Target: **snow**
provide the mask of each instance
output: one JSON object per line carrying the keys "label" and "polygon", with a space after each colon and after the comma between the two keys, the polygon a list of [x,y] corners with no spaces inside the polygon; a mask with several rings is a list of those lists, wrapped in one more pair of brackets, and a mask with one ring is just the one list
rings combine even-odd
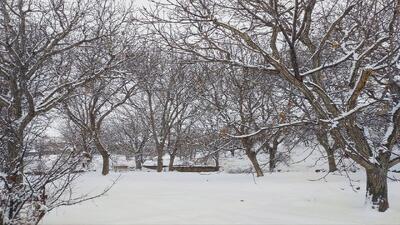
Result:
{"label": "snow", "polygon": [[[400,182],[389,181],[389,195],[390,209],[384,213],[380,213],[372,209],[365,202],[365,176],[363,171],[349,172],[351,182],[344,174],[335,173],[323,178],[327,173],[315,173],[316,169],[323,171],[327,166],[325,160],[319,160],[324,152],[303,146],[296,146],[291,155],[289,166],[284,163],[279,164],[277,170],[285,172],[270,173],[265,170],[265,177],[258,178],[249,173],[252,167],[250,162],[242,152],[237,151],[234,157],[228,153],[220,155],[221,172],[213,173],[190,173],[168,172],[157,173],[152,170],[117,173],[113,172],[108,176],[101,176],[99,166],[96,172],[88,172],[84,174],[75,181],[74,189],[76,196],[84,194],[96,195],[100,193],[118,179],[117,183],[105,196],[73,206],[58,208],[48,213],[40,224],[45,225],[84,225],[94,224],[98,225],[147,224],[322,224],[399,224],[400,216]],[[121,156],[114,156],[113,160],[119,163],[124,163],[126,159]],[[258,155],[261,166],[269,159],[264,155]],[[96,165],[101,162],[101,158],[95,156],[93,160]],[[398,173],[390,173],[390,177],[399,177]],[[283,147],[278,151],[282,152],[287,148]],[[341,162],[347,165],[352,164],[347,162]]]}
{"label": "snow", "polygon": [[[174,160],[174,165],[193,165],[194,163],[190,161],[186,160],[182,160],[180,157],[176,156]],[[154,157],[150,159],[146,159],[144,163],[143,162],[143,166],[156,166],[157,164],[157,157]],[[168,165],[170,160],[170,156],[169,154],[165,154],[162,158],[163,162],[163,165]]]}
{"label": "snow", "polygon": [[230,157],[232,158],[228,158],[221,163],[221,166],[225,173],[237,174],[244,173],[248,173],[252,171],[253,169],[253,168],[250,161],[248,160],[241,160],[240,158]]}
{"label": "snow", "polygon": [[[400,193],[394,190],[399,190],[400,183],[389,182],[390,209],[384,213],[376,212],[365,205],[364,173],[353,174],[355,180],[360,179],[360,183],[353,181],[354,186],[360,185],[360,190],[356,192],[350,187],[347,178],[337,175],[332,175],[316,181],[310,181],[320,178],[324,174],[304,171],[299,172],[267,173],[263,178],[255,178],[250,174],[204,173],[188,173],[170,172],[166,173],[146,172],[131,172],[123,173],[114,187],[103,197],[69,207],[59,208],[49,213],[41,224],[45,225],[68,224],[200,224],[398,224],[400,220]],[[103,176],[95,172],[90,172],[80,177],[78,192],[96,194],[102,190],[118,177],[119,173],[112,173],[108,176]]]}
{"label": "snow", "polygon": [[[134,168],[135,167],[135,163],[134,158],[129,160],[125,157],[127,156],[119,155],[111,155],[111,162],[113,166],[126,166],[132,168]],[[95,163],[97,164],[97,169],[101,168],[101,162],[99,163]],[[96,162],[99,162],[97,157],[97,159]]]}

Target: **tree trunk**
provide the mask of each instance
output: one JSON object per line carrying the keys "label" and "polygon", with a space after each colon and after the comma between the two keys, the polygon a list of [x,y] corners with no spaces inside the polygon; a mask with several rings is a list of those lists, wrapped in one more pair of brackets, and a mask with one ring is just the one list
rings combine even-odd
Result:
{"label": "tree trunk", "polygon": [[378,211],[382,212],[386,211],[389,207],[388,197],[387,176],[387,170],[382,169],[380,168],[366,170],[367,181],[366,194],[367,201],[371,201],[374,208],[377,207]]}
{"label": "tree trunk", "polygon": [[157,160],[157,172],[162,172],[163,170],[163,162],[162,155],[158,155]]}
{"label": "tree trunk", "polygon": [[110,156],[108,152],[104,147],[99,138],[97,134],[96,134],[94,138],[95,145],[97,150],[98,150],[102,157],[103,164],[102,169],[102,173],[103,175],[107,175],[109,174],[110,166],[110,162],[109,158]]}
{"label": "tree trunk", "polygon": [[2,211],[0,211],[0,225],[3,225],[4,223],[4,217]]}
{"label": "tree trunk", "polygon": [[162,172],[163,170],[163,147],[161,146],[157,146],[157,172]]}
{"label": "tree trunk", "polygon": [[179,147],[180,143],[179,140],[180,139],[176,140],[175,145],[171,154],[170,153],[169,167],[168,165],[169,171],[173,171],[174,169],[173,164],[174,166],[174,161],[176,157],[176,155],[178,151],[180,146]]}
{"label": "tree trunk", "polygon": [[333,148],[330,147],[327,133],[323,132],[326,130],[321,128],[322,129],[316,132],[317,139],[320,144],[324,149],[327,154],[328,160],[329,172],[333,172],[337,170],[337,167],[334,155],[334,151]]}
{"label": "tree trunk", "polygon": [[103,162],[102,171],[102,175],[108,175],[109,173],[110,162],[109,161],[109,155],[107,154],[101,154]]}
{"label": "tree trunk", "polygon": [[217,157],[214,157],[215,163],[215,167],[219,168],[219,156],[215,156]]}
{"label": "tree trunk", "polygon": [[141,154],[136,154],[135,157],[135,169],[142,170],[142,165]]}
{"label": "tree trunk", "polygon": [[333,172],[337,170],[338,170],[337,167],[335,158],[334,154],[334,150],[331,148],[330,148],[326,149],[326,150],[328,158],[329,172]]}
{"label": "tree trunk", "polygon": [[5,135],[9,135],[8,138],[7,148],[8,152],[8,158],[6,158],[5,172],[6,172],[9,179],[10,179],[9,182],[22,183],[23,181],[23,159],[22,159],[20,154],[22,154],[23,150],[23,134],[19,135],[20,134],[15,134],[15,130]]}
{"label": "tree trunk", "polygon": [[170,155],[169,166],[168,167],[169,171],[173,171],[174,169],[173,165],[174,163],[176,153],[175,155],[174,152]]}
{"label": "tree trunk", "polygon": [[257,159],[256,154],[255,152],[250,150],[246,150],[246,154],[250,160],[256,172],[258,178],[259,177],[264,176],[264,175],[260,166]]}
{"label": "tree trunk", "polygon": [[271,147],[269,147],[269,171],[272,172],[275,170],[276,166],[276,158],[277,148]]}

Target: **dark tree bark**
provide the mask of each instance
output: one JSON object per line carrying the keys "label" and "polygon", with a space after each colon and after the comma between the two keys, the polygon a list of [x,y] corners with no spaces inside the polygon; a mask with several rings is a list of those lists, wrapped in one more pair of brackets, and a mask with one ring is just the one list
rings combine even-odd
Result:
{"label": "dark tree bark", "polygon": [[278,149],[278,146],[282,143],[284,139],[280,136],[283,136],[282,130],[280,130],[274,134],[273,135],[269,141],[269,142],[265,143],[265,147],[267,148],[269,156],[269,171],[272,172],[276,169],[277,161],[276,157]]}
{"label": "dark tree bark", "polygon": [[180,147],[179,135],[178,133],[177,139],[174,144],[174,146],[172,152],[170,154],[170,158],[168,168],[169,171],[173,171],[174,169],[173,164],[174,166],[174,161],[176,157],[176,155]]}
{"label": "dark tree bark", "polygon": [[276,166],[276,158],[277,148],[270,147],[268,150],[269,150],[269,171],[272,172],[275,170]]}
{"label": "dark tree bark", "polygon": [[157,153],[157,172],[162,172],[163,170],[163,146],[157,145],[156,149]]}
{"label": "dark tree bark", "polygon": [[328,159],[329,172],[333,172],[337,170],[338,170],[337,167],[335,158],[334,154],[334,150],[331,148],[327,149],[326,148]]}
{"label": "dark tree bark", "polygon": [[178,148],[179,147],[175,146],[172,153],[170,154],[170,158],[168,167],[169,171],[173,171],[174,169],[173,164],[174,166],[174,162]]}
{"label": "dark tree bark", "polygon": [[218,169],[219,167],[219,153],[217,153],[219,152],[215,153],[213,159],[214,157],[215,165]]}
{"label": "dark tree bark", "polygon": [[19,134],[13,131],[6,135],[8,135],[8,140],[7,147],[9,154],[8,153],[9,158],[7,159],[7,163],[8,165],[5,172],[7,173],[10,179],[9,181],[11,185],[13,182],[18,183],[22,183],[23,179],[23,161],[20,159],[22,158],[20,154],[23,154],[23,134]]}
{"label": "dark tree bark", "polygon": [[109,156],[108,152],[107,154],[102,154],[104,153],[101,154],[103,162],[102,169],[102,175],[108,175],[109,173],[110,162],[109,161]]}
{"label": "dark tree bark", "polygon": [[100,140],[97,134],[95,134],[94,137],[94,141],[96,148],[99,152],[101,154],[103,163],[102,168],[102,175],[107,175],[109,174],[110,166],[110,160],[109,158],[110,156],[108,152],[103,145]]}
{"label": "dark tree bark", "polygon": [[370,170],[366,170],[367,184],[366,191],[366,195],[367,199],[370,199],[374,207],[377,207],[380,212],[382,212],[386,211],[389,207],[388,197],[387,176],[387,170],[381,169],[372,169]]}

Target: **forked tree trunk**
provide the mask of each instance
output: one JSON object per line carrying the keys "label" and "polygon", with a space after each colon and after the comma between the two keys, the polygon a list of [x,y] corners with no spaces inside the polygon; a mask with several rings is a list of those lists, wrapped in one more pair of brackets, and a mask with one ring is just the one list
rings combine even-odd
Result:
{"label": "forked tree trunk", "polygon": [[100,140],[97,134],[96,134],[94,138],[94,140],[96,148],[99,152],[101,154],[103,163],[102,168],[102,174],[104,175],[108,175],[110,170],[110,160],[109,158],[110,156],[108,152],[103,145]]}
{"label": "forked tree trunk", "polygon": [[253,166],[254,170],[255,169],[257,176],[258,177],[264,176],[263,172],[259,164],[256,156],[258,155],[253,151],[249,150],[246,150],[246,154],[251,162]]}
{"label": "forked tree trunk", "polygon": [[382,212],[386,211],[389,207],[388,197],[387,176],[387,170],[382,169],[380,168],[376,168],[378,169],[374,169],[366,170],[367,184],[366,191],[366,195],[367,201],[371,201],[373,206],[378,208],[378,211]]}
{"label": "forked tree trunk", "polygon": [[174,169],[173,164],[174,166],[174,161],[176,157],[177,152],[178,152],[180,142],[179,144],[179,140],[177,140],[173,149],[172,153],[170,154],[170,158],[168,167],[169,171],[173,171]]}

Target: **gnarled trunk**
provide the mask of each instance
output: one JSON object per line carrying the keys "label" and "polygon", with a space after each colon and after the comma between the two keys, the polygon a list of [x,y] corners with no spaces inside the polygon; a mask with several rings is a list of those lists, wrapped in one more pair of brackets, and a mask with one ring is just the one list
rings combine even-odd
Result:
{"label": "gnarled trunk", "polygon": [[378,211],[382,212],[386,211],[389,207],[388,197],[387,176],[387,170],[386,170],[379,168],[374,168],[376,169],[372,169],[366,170],[367,183],[366,190],[366,195],[367,201],[371,201],[373,206],[378,208]]}

